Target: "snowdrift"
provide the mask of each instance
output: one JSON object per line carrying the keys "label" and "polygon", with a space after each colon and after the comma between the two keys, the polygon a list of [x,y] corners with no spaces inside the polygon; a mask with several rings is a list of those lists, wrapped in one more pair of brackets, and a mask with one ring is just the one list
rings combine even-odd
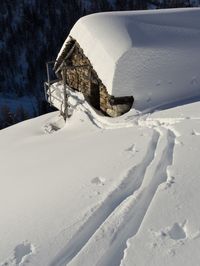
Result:
{"label": "snowdrift", "polygon": [[[156,10],[146,11],[110,12],[90,15],[82,18],[78,21],[70,32],[70,36],[77,40],[84,52],[91,62],[99,77],[107,88],[109,94],[117,97],[128,96],[134,96],[135,99],[134,108],[141,110],[166,103],[188,98],[192,95],[200,95],[200,51],[199,47],[200,39],[200,8],[194,8],[190,9],[185,9]],[[64,44],[58,56],[62,53],[68,38]]]}

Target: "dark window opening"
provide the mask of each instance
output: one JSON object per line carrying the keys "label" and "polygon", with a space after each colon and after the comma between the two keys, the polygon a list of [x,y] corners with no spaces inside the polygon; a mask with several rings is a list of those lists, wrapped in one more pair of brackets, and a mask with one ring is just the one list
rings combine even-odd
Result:
{"label": "dark window opening", "polygon": [[91,105],[95,107],[96,109],[100,110],[100,92],[99,85],[95,83],[91,83],[91,87],[90,100]]}

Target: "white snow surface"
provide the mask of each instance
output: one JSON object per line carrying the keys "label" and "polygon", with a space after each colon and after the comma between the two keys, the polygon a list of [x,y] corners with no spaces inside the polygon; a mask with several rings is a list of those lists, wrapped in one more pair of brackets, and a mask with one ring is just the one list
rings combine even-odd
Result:
{"label": "white snow surface", "polygon": [[148,113],[139,113],[133,110],[119,118],[106,118],[95,112],[85,101],[82,95],[72,93],[69,98],[72,115],[65,124],[57,111],[13,126],[0,131],[0,185],[0,265],[61,266],[68,265],[79,266],[116,266],[121,265],[132,266],[137,265],[162,266],[183,266],[199,265],[200,257],[200,215],[199,211],[200,193],[199,163],[200,151],[200,101]]}
{"label": "white snow surface", "polygon": [[[84,52],[91,62],[99,77],[107,88],[108,93],[117,97],[134,95],[135,100],[134,107],[139,110],[157,106],[164,102],[171,102],[181,98],[184,99],[189,98],[191,94],[200,95],[200,54],[199,50],[200,36],[200,8],[184,8],[182,9],[114,12],[100,13],[94,14],[81,18],[71,30],[70,35],[77,40]],[[69,37],[68,37],[61,50],[58,56],[59,57],[62,52]]]}

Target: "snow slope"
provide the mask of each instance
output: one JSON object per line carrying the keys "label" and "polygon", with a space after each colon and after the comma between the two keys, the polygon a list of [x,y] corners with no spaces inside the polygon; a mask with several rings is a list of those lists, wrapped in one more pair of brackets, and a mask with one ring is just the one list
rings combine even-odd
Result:
{"label": "snow slope", "polygon": [[[148,108],[157,106],[164,102],[170,102],[188,98],[192,95],[200,95],[200,55],[199,51],[200,33],[200,8],[186,8],[184,9],[154,10],[142,11],[110,12],[94,14],[81,18],[71,30],[70,35],[77,40],[84,52],[91,62],[99,77],[107,88],[108,93],[117,97],[133,95],[135,99],[134,108],[141,110]],[[58,56],[59,58],[69,37],[64,44]]]}
{"label": "snow slope", "polygon": [[200,198],[199,190],[200,186],[198,159],[200,155],[200,118],[199,113],[200,103],[196,102],[149,113],[139,113],[132,110],[120,118],[106,118],[96,113],[84,100],[80,94],[70,96],[73,114],[66,125],[56,112],[32,119],[0,131],[0,163],[1,167],[0,180],[0,265],[25,265],[44,266],[85,265],[113,266],[122,265],[130,266],[137,265],[170,265],[183,266],[198,265],[200,260],[200,215],[198,210]]}

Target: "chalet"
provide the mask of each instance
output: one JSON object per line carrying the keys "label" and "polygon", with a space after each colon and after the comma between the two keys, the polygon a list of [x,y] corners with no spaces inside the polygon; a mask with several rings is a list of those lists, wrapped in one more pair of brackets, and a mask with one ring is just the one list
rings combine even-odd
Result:
{"label": "chalet", "polygon": [[[64,82],[70,89],[77,90],[83,93],[85,97],[92,106],[106,114],[113,117],[121,115],[130,110],[133,105],[136,109],[141,110],[182,99],[190,97],[190,95],[199,95],[200,91],[198,84],[200,76],[199,70],[200,64],[200,8],[192,9],[180,9],[160,10],[115,12],[99,13],[90,15],[82,18],[75,24],[63,45],[58,55],[54,65],[54,70],[58,78]],[[48,81],[49,87],[52,83]]]}

